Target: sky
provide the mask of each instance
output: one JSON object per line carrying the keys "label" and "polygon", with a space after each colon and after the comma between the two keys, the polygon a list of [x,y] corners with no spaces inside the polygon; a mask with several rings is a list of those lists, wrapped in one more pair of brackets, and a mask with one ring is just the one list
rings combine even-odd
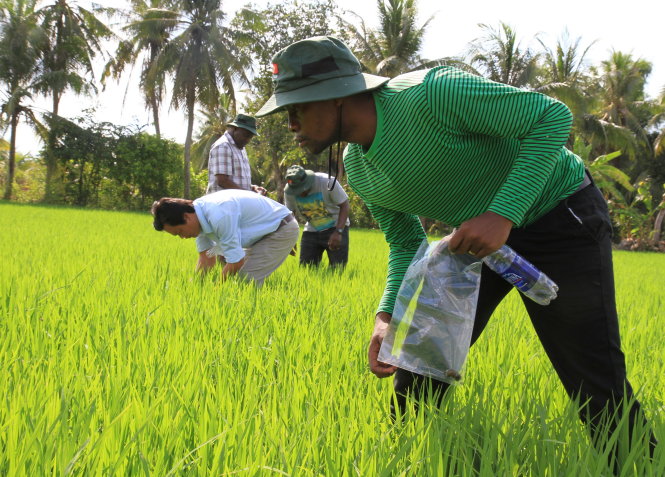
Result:
{"label": "sky", "polygon": [[[497,28],[502,20],[516,31],[522,47],[531,46],[541,48],[533,38],[537,34],[548,47],[554,48],[557,40],[567,29],[570,39],[581,37],[581,46],[585,48],[595,41],[587,55],[588,62],[593,65],[608,58],[613,50],[631,53],[634,58],[642,58],[651,62],[653,69],[646,86],[647,97],[654,98],[665,89],[665,53],[658,38],[662,23],[660,0],[635,0],[625,3],[603,0],[560,0],[546,3],[529,0],[478,0],[472,1],[418,0],[419,25],[433,16],[426,30],[422,56],[429,59],[461,55],[473,39],[484,35],[478,24],[486,24]],[[136,86],[137,69],[130,78],[128,74],[117,84],[109,84],[105,90],[90,98],[67,95],[62,99],[60,114],[70,118],[82,115],[82,110],[92,107],[96,108],[95,121],[107,121],[121,125],[139,125],[152,134],[151,115],[146,109]],[[186,131],[186,116],[184,111],[172,110],[165,103],[160,114],[162,135],[184,144]],[[369,27],[378,27],[376,0],[335,0],[340,9],[353,11],[362,16]],[[20,124],[18,133],[17,148],[19,152],[37,154],[42,146],[26,124]],[[228,12],[247,2],[236,0],[222,0],[222,5],[231,5]],[[48,100],[36,100],[34,106],[39,110],[49,110]],[[119,6],[123,0],[95,0],[97,4]],[[255,0],[254,4],[265,5],[266,0]],[[84,5],[90,2],[81,0],[79,4]],[[9,140],[8,130],[3,137]]]}

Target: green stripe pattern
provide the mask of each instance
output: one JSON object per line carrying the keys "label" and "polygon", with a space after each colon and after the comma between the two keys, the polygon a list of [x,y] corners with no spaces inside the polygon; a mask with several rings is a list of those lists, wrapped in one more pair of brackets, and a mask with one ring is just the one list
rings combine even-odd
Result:
{"label": "green stripe pattern", "polygon": [[391,313],[405,271],[425,235],[416,216],[432,218],[456,227],[466,220],[490,210],[509,219],[518,227],[532,223],[554,207],[559,201],[573,193],[583,179],[584,167],[580,159],[564,147],[572,121],[572,115],[564,104],[548,96],[498,83],[446,66],[410,73],[396,77],[374,93],[377,115],[376,136],[369,151],[356,144],[349,144],[345,152],[344,162],[349,184],[363,199],[382,229],[390,246],[387,285],[378,310]]}

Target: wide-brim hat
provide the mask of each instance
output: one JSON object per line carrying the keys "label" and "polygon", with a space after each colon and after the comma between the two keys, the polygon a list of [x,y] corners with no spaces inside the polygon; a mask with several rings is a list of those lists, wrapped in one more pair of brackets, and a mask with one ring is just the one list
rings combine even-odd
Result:
{"label": "wide-brim hat", "polygon": [[340,98],[375,89],[387,82],[390,78],[362,73],[359,61],[344,43],[334,37],[320,36],[293,43],[276,54],[273,58],[273,77],[274,93],[255,115],[261,117],[282,110],[287,105]]}
{"label": "wide-brim hat", "polygon": [[226,125],[229,125],[245,129],[253,134],[258,136],[256,129],[256,120],[254,117],[243,114],[238,114],[234,120]]}
{"label": "wide-brim hat", "polygon": [[286,184],[284,190],[285,194],[294,195],[298,195],[312,188],[315,180],[315,173],[311,170],[304,169],[303,166],[295,165],[288,168],[285,176]]}

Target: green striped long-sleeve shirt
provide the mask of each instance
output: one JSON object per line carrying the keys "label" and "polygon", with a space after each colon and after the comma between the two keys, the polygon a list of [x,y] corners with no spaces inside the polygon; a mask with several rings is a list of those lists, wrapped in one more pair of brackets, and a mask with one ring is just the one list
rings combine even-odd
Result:
{"label": "green striped long-sleeve shirt", "polygon": [[451,67],[439,67],[398,76],[374,92],[377,116],[376,136],[368,151],[358,144],[349,144],[345,152],[344,162],[349,184],[365,202],[380,226],[390,247],[387,283],[378,311],[392,312],[396,295],[407,267],[425,236],[417,216],[436,219],[454,227],[489,210],[509,219],[518,227],[532,223],[573,192],[583,179],[584,167],[580,159],[564,147],[572,121],[571,113],[564,104],[552,98],[491,81]]}

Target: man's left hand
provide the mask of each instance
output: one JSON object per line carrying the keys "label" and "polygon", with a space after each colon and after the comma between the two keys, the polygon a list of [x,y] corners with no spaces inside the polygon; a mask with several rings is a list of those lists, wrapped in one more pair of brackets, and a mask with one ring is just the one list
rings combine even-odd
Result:
{"label": "man's left hand", "polygon": [[264,188],[260,186],[255,185],[251,185],[251,187],[252,191],[259,194],[263,196],[266,196],[267,192],[268,191]]}
{"label": "man's left hand", "polygon": [[335,229],[331,235],[330,235],[328,243],[328,248],[331,250],[335,251],[339,249],[341,245],[342,240],[342,236],[341,233],[336,230]]}
{"label": "man's left hand", "polygon": [[240,261],[233,263],[229,263],[227,262],[224,266],[222,270],[222,281],[224,281],[230,277],[238,273],[244,264],[245,264],[246,258],[242,258]]}
{"label": "man's left hand", "polygon": [[378,312],[375,318],[375,326],[368,348],[368,359],[370,371],[378,377],[381,378],[387,377],[392,375],[397,371],[397,367],[380,361],[378,359],[379,352],[383,341],[388,330],[391,319],[391,315],[385,312]]}
{"label": "man's left hand", "polygon": [[509,235],[513,225],[512,221],[493,212],[486,212],[482,214],[462,223],[451,238],[448,245],[449,249],[455,253],[462,254],[468,253],[475,256],[480,259],[499,249],[506,241]]}

